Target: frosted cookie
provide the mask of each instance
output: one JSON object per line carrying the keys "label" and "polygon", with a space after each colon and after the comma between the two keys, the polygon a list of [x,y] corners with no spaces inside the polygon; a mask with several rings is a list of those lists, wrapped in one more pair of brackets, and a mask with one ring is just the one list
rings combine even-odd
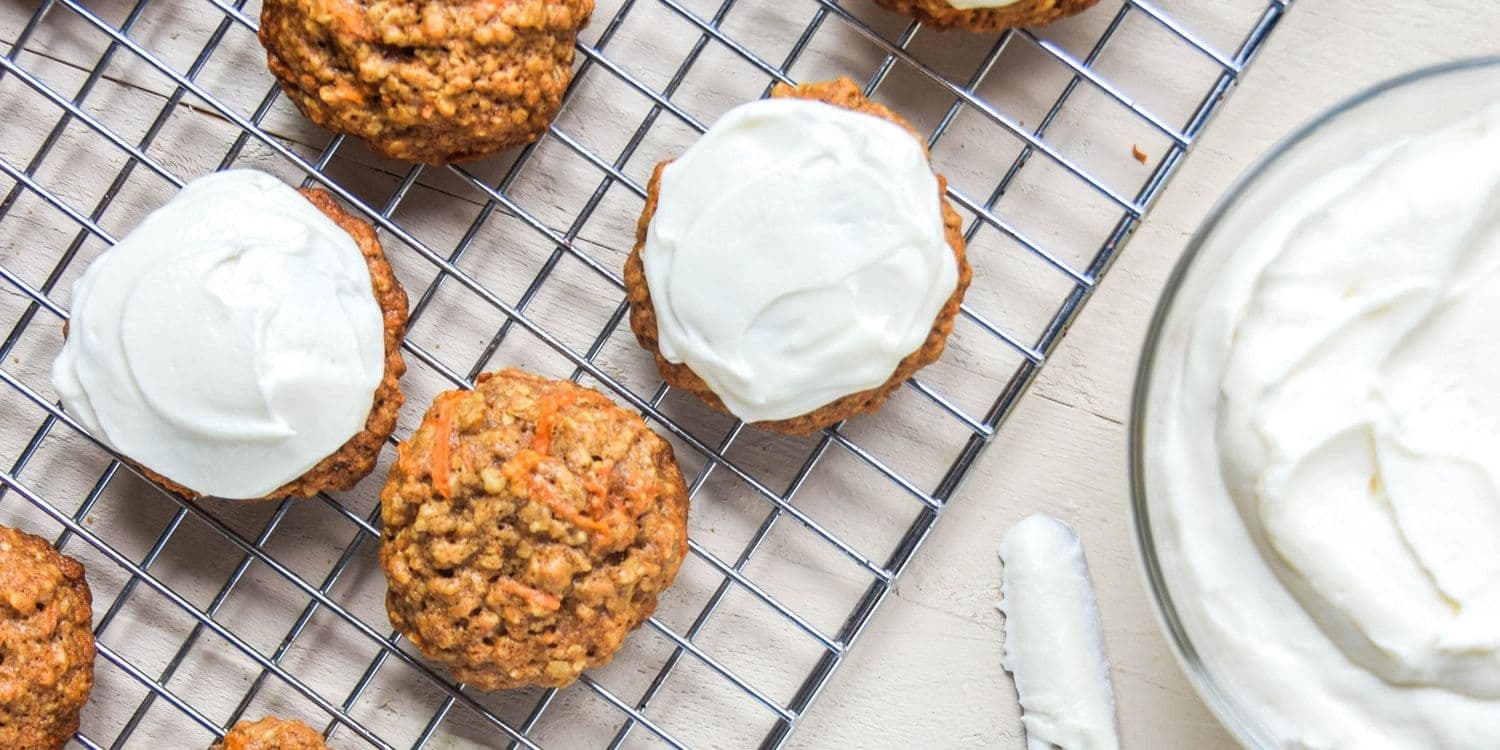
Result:
{"label": "frosted cookie", "polygon": [[725,115],[680,158],[657,166],[625,274],[633,331],[670,385],[692,392],[716,408],[770,430],[804,435],[861,413],[872,412],[910,375],[940,357],[971,276],[959,217],[945,199],[946,181],[932,170],[924,143],[904,120],[864,97],[853,81],[842,79],[796,87],[776,86],[770,99],[746,104]]}
{"label": "frosted cookie", "polygon": [[213,496],[229,499],[274,499],[349,488],[373,469],[379,450],[393,431],[402,398],[397,381],[406,368],[399,352],[407,318],[407,301],[369,224],[343,211],[325,191],[294,190],[273,176],[251,170],[232,170],[197,179],[92,263],[74,286],[66,343],[53,366],[52,380],[66,410],[97,438],[128,458],[152,478],[184,497]]}
{"label": "frosted cookie", "polygon": [[1013,28],[1040,25],[1081,12],[1096,4],[1099,0],[874,0],[882,7],[911,16],[939,30],[962,29],[977,32],[990,32]]}

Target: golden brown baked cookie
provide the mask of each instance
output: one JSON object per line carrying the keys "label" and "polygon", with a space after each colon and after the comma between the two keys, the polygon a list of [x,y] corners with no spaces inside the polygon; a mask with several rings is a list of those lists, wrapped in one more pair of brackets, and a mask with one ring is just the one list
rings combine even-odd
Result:
{"label": "golden brown baked cookie", "polygon": [[359,0],[264,0],[259,37],[268,54],[268,66],[295,105],[314,122],[334,132],[360,137],[379,154],[395,159],[436,164],[474,159],[537,140],[557,114],[571,77],[576,35],[589,21],[594,0]]}
{"label": "golden brown baked cookie", "polygon": [[515,370],[480,375],[474,390],[440,393],[413,436],[402,444],[382,495],[382,563],[388,581],[387,612],[394,627],[430,658],[448,666],[456,679],[486,690],[569,685],[587,668],[608,664],[628,633],[652,614],[659,594],[671,584],[687,551],[687,490],[669,444],[649,429],[638,414],[619,407],[597,391]]}
{"label": "golden brown baked cookie", "polygon": [[[408,298],[390,266],[372,226],[341,207],[327,191],[317,188],[299,188],[298,192],[354,239],[364,257],[370,273],[373,293],[382,312],[384,331],[385,366],[383,378],[375,390],[373,403],[363,431],[353,436],[337,450],[301,476],[265,496],[260,500],[278,500],[290,497],[310,497],[322,492],[350,489],[373,470],[384,443],[393,433],[404,398],[398,382],[406,368],[401,352],[408,318]],[[201,495],[143,466],[132,462],[136,468],[153,481],[189,500],[200,499]]]}
{"label": "golden brown baked cookie", "polygon": [[875,0],[877,4],[891,10],[911,16],[938,30],[962,29],[982,33],[1049,23],[1062,17],[1079,13],[1096,4],[1099,0],[1019,0],[1003,7],[963,9],[956,8],[944,0]]}
{"label": "golden brown baked cookie", "polygon": [[95,647],[92,631],[91,595],[81,563],[56,551],[45,539],[0,525],[0,747],[9,750],[52,750],[63,747],[79,728],[79,711],[93,688]]}
{"label": "golden brown baked cookie", "polygon": [[[877,411],[886,397],[915,372],[940,358],[973,273],[966,259],[961,218],[943,196],[942,211],[946,237],[958,264],[958,283],[921,347],[903,359],[891,377],[880,386],[845,396],[804,415],[784,420],[757,422],[759,428],[794,435],[809,434],[856,415]],[[656,313],[641,257],[660,196],[661,174],[670,161],[658,164],[648,186],[648,195],[638,224],[636,243],[625,264],[624,275],[632,329],[640,345],[653,354],[660,374],[669,385],[693,393],[714,408],[729,413],[721,399],[689,366],[670,362],[660,353]],[[891,121],[912,133],[921,142],[922,138],[909,123],[882,105],[870,101],[853,81],[843,78],[793,87],[778,83],[770,96],[815,100]],[[937,174],[940,197],[946,194],[946,178]]]}
{"label": "golden brown baked cookie", "polygon": [[269,716],[255,721],[243,720],[234,725],[219,742],[213,745],[211,750],[327,750],[327,746],[318,732],[301,721],[284,719]]}

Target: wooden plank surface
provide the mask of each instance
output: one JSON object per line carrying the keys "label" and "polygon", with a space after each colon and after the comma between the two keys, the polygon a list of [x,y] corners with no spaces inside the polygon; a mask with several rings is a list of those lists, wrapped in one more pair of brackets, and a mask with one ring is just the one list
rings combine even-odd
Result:
{"label": "wooden plank surface", "polygon": [[[1267,146],[1304,118],[1369,82],[1418,65],[1484,51],[1500,21],[1500,5],[1479,0],[1411,4],[1380,0],[1302,0],[1136,237],[854,652],[792,741],[796,747],[1023,747],[1014,694],[1000,667],[999,567],[993,551],[1006,527],[1031,511],[1046,510],[1074,524],[1084,536],[1099,592],[1128,748],[1217,748],[1231,743],[1181,678],[1154,621],[1130,539],[1124,461],[1127,396],[1144,323],[1170,265],[1214,198]],[[766,88],[766,75],[716,42],[708,44],[672,98],[687,119],[662,114],[585,224],[569,227],[604,172],[562,138],[549,139],[507,189],[524,211],[491,213],[458,266],[508,301],[518,300],[556,249],[528,220],[577,238],[526,310],[571,348],[588,349],[622,296],[610,275],[628,248],[650,166],[692,142],[695,127]],[[782,518],[745,574],[824,633],[833,633],[871,578],[814,534]],[[836,447],[797,497],[798,509],[877,561],[921,506],[858,458]],[[1021,234],[1077,268],[1085,265],[1120,209],[1056,165],[1039,158],[995,209]],[[788,701],[819,648],[738,587],[695,643],[777,701]],[[1114,189],[1129,195],[1146,180],[1168,141],[1107,96],[1089,89],[1063,110],[1046,140]],[[1070,284],[1003,233],[984,227],[971,250],[979,273],[970,306],[1023,341],[1035,338]],[[1215,70],[1137,14],[1097,66],[1136,101],[1176,123],[1189,113]],[[648,714],[676,737],[702,746],[744,746],[765,731],[771,716],[689,657]],[[908,390],[879,416],[849,425],[850,436],[923,490],[933,488],[967,431],[935,405]],[[426,169],[391,216],[422,246],[447,255],[475,221],[513,156],[476,163],[465,175]],[[572,143],[613,162],[653,102],[641,89],[595,66],[558,125]],[[699,32],[663,3],[639,2],[603,50],[649,91],[668,85]],[[1019,355],[971,323],[961,325],[944,360],[922,377],[969,414],[981,415],[1020,361]],[[84,110],[131,143],[146,133],[177,87],[158,70],[122,50],[84,102]],[[173,175],[193,175],[216,167],[240,132],[208,103],[190,94],[174,106],[144,154]],[[446,367],[465,374],[505,317],[448,282],[410,337]],[[964,108],[934,149],[934,160],[958,189],[981,200],[1021,145],[992,120]],[[340,701],[377,651],[325,610],[315,614],[283,664],[314,688]],[[86,215],[124,162],[120,150],[76,122],[63,131],[36,179]],[[58,7],[17,59],[30,74],[71,98],[108,43],[82,19]],[[308,599],[261,564],[254,564],[218,616],[263,653],[273,653]],[[29,194],[0,223],[0,263],[39,287],[78,225]],[[168,663],[194,622],[150,591],[133,595],[102,641],[154,676]],[[1068,75],[1020,39],[1005,50],[979,92],[1015,122],[1038,122]],[[693,512],[694,539],[731,564],[771,506],[720,470],[710,475]],[[316,585],[359,531],[324,505],[294,507],[267,542],[269,551]],[[130,35],[177,70],[187,70],[225,16],[205,0],[151,0]],[[220,722],[260,670],[222,640],[206,635],[168,685]],[[178,508],[133,478],[121,476],[89,516],[90,526],[139,561]],[[239,558],[191,514],[151,570],[204,607]],[[352,715],[397,742],[410,739],[442,698],[408,666],[385,666]],[[250,31],[232,23],[196,80],[223,104],[248,115],[269,91],[270,81]],[[63,507],[74,509],[107,463],[101,453],[59,427],[23,475]],[[723,28],[753,54],[778,64],[814,14],[815,3],[741,0]],[[23,167],[57,120],[59,108],[11,75],[0,83],[0,154]],[[803,80],[843,73],[868,78],[884,55],[845,24],[827,19],[789,74]],[[544,717],[537,736],[547,746],[581,746],[613,733],[619,717],[592,692],[565,691]],[[747,432],[729,449],[731,458],[779,492],[816,444]],[[1159,2],[1223,50],[1233,48],[1261,0]],[[346,143],[329,170],[362,199],[381,207],[409,172]],[[671,643],[646,628],[598,681],[630,702],[649,684]],[[146,692],[119,669],[105,666],[84,726],[108,743]],[[952,97],[898,65],[880,97],[928,132],[942,121]],[[171,182],[141,166],[97,220],[103,231],[119,235],[172,193]],[[330,595],[368,623],[384,624],[373,544],[363,543]],[[911,48],[927,65],[963,77],[990,51],[987,40],[921,32]],[[684,629],[723,578],[696,557],[663,604],[662,621]],[[57,321],[42,315],[4,367],[44,395]],[[639,392],[655,388],[650,364],[618,326],[603,343],[599,366]],[[330,139],[279,98],[261,124],[294,151],[314,161]],[[42,417],[36,407],[0,387],[0,459],[8,468]],[[488,359],[488,366],[519,364],[559,377],[573,368],[534,337],[516,333]],[[127,747],[147,747],[204,731],[160,704],[146,713]],[[458,707],[433,740],[436,747],[491,746],[495,731]],[[1111,15],[1103,9],[1042,32],[1075,54],[1084,55]],[[433,392],[452,386],[433,368],[417,367],[407,379],[402,431],[410,430]],[[675,395],[662,407],[709,445],[720,440],[728,422]],[[434,268],[415,248],[386,235],[398,273],[415,298],[433,280]],[[75,541],[67,549],[88,562],[101,612],[126,583],[115,567]],[[272,679],[250,712],[319,713]],[[272,508],[216,506],[213,514],[251,538],[263,530]],[[251,140],[235,161],[299,180],[303,176],[265,145]],[[66,305],[68,284],[106,243],[87,237],[50,297]],[[12,38],[32,14],[30,0],[0,0],[0,37]],[[538,693],[480,697],[508,720],[523,721]],[[847,3],[883,33],[899,34],[902,23],[861,3]],[[11,326],[26,300],[0,283],[0,323]],[[132,2],[100,0],[87,6],[113,24],[127,18]],[[46,527],[47,522],[8,498],[0,519]],[[344,500],[359,513],[374,508],[374,479]],[[679,443],[678,454],[693,473],[704,461]],[[707,18],[718,2],[676,3]],[[630,746],[661,745],[638,727]],[[621,2],[604,0],[597,19],[609,18]]]}

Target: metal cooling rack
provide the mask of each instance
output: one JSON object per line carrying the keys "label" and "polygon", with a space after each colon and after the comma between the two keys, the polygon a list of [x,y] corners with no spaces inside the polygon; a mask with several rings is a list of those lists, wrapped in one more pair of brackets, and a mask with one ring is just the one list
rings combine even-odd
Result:
{"label": "metal cooling rack", "polygon": [[[9,184],[0,207],[0,417],[0,521],[45,534],[86,563],[95,593],[100,678],[76,743],[85,747],[204,746],[242,716],[276,712],[316,721],[336,745],[390,747],[783,746],[839,666],[1175,169],[1290,4],[1290,0],[1105,2],[1088,14],[1036,32],[940,36],[858,0],[603,0],[578,48],[580,62],[564,113],[543,142],[503,158],[443,169],[393,164],[302,123],[271,83],[253,35],[259,11],[252,0],[4,0],[0,34],[9,51],[0,60],[0,168]],[[98,252],[195,173],[245,163],[329,189],[374,221],[414,301],[403,435],[437,389],[466,385],[480,370],[518,363],[594,385],[643,412],[676,446],[694,492],[691,555],[678,585],[612,664],[569,689],[483,694],[452,683],[411,653],[384,620],[378,566],[378,475],[347,495],[263,506],[181,502],[147,485],[86,436],[55,402],[46,374],[66,312],[67,285]],[[629,340],[619,270],[650,165],[689,142],[717,112],[776,83],[848,73],[927,132],[937,166],[954,178],[949,196],[965,218],[978,278],[945,361],[926,371],[883,412],[799,441],[772,438],[707,412],[664,387]],[[1116,149],[1101,159],[1098,146],[1111,132],[1156,143],[1157,158],[1141,168]],[[1004,290],[1015,264],[1028,265],[1033,296]],[[744,94],[694,77],[707,68],[750,86]],[[1046,207],[1090,217],[1069,236]],[[1234,35],[1213,40],[1200,33],[1207,21]],[[446,217],[456,222],[452,233],[428,232]]]}

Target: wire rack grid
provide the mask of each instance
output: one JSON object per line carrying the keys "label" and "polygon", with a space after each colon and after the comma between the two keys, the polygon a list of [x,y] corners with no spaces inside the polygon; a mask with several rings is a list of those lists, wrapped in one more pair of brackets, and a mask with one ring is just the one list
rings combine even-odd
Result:
{"label": "wire rack grid", "polygon": [[[0,6],[1,179],[9,183],[0,206],[0,416],[0,521],[46,534],[86,564],[95,594],[99,679],[76,743],[91,748],[204,746],[242,716],[278,713],[314,720],[336,744],[383,747],[782,747],[824,688],[1172,174],[1291,2],[1114,2],[1044,30],[985,35],[937,34],[859,0],[600,0],[562,115],[541,142],[504,157],[440,169],[391,163],[302,122],[262,69],[255,0],[5,0]],[[610,666],[590,673],[575,688],[487,694],[456,685],[418,658],[385,623],[378,560],[378,479],[336,496],[266,505],[182,502],[137,477],[60,410],[47,378],[71,282],[85,264],[193,175],[234,165],[254,166],[327,189],[372,220],[413,300],[403,435],[438,389],[467,386],[484,369],[515,364],[598,387],[641,412],[675,445],[694,498],[689,561],[659,609]],[[629,339],[619,270],[651,166],[689,144],[717,114],[781,81],[811,80],[845,73],[921,128],[966,225],[977,278],[944,360],[925,371],[882,412],[798,441],[761,434],[669,390]]]}

